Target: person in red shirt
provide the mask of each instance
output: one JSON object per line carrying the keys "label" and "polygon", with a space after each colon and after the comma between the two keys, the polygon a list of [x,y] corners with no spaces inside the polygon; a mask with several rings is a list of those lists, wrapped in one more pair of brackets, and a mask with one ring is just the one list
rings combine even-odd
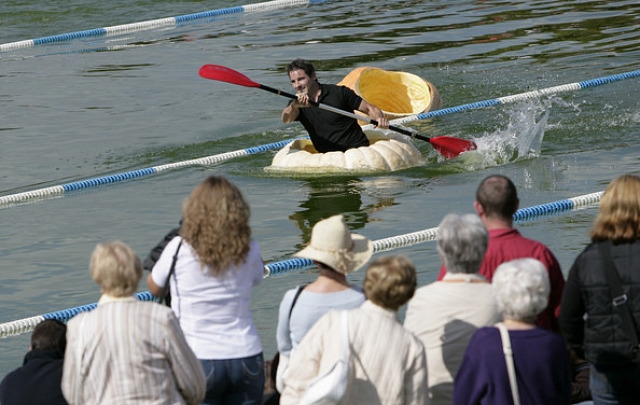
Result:
{"label": "person in red shirt", "polygon": [[[541,242],[523,237],[513,226],[513,216],[518,209],[519,203],[516,188],[512,181],[504,175],[491,175],[481,182],[476,192],[476,199],[474,203],[474,208],[489,232],[489,244],[479,274],[491,281],[496,268],[502,263],[516,259],[530,257],[541,261],[545,266],[548,272],[551,288],[547,307],[538,316],[536,320],[537,326],[559,332],[558,318],[561,300],[565,282],[559,263],[550,249]],[[442,280],[447,271],[443,264],[437,280]]]}

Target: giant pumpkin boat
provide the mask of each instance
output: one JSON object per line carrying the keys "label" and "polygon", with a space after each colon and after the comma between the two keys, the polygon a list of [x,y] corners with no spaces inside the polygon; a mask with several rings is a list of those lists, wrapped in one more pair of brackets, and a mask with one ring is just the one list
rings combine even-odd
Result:
{"label": "giant pumpkin boat", "polygon": [[[271,172],[367,172],[394,171],[423,165],[425,160],[410,138],[389,130],[367,129],[365,133],[371,145],[340,152],[319,153],[313,146],[312,141],[305,139],[292,141],[276,154],[271,165],[264,169]],[[441,108],[441,100],[438,92],[434,85],[414,74],[369,67],[361,67],[353,70],[338,83],[350,88],[368,102],[379,107],[389,120]],[[360,121],[361,126],[367,123]]]}
{"label": "giant pumpkin boat", "polygon": [[350,149],[344,152],[333,152],[321,153],[316,150],[310,139],[299,139],[291,142],[281,149],[274,157],[271,165],[264,169],[269,172],[317,173],[322,172],[333,173],[338,172],[361,173],[394,171],[424,165],[425,159],[410,139],[387,130],[373,129],[366,129],[365,134],[370,141],[370,145]]}

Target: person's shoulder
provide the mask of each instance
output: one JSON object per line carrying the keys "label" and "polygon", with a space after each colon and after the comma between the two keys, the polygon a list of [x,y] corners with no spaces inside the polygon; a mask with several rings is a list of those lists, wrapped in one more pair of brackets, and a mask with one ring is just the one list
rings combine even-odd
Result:
{"label": "person's shoulder", "polygon": [[477,343],[481,343],[489,341],[493,341],[500,333],[497,327],[493,326],[485,326],[477,329],[472,336],[471,340]]}
{"label": "person's shoulder", "polygon": [[550,330],[541,327],[537,327],[531,330],[532,335],[537,338],[543,339],[552,344],[558,344],[564,348],[566,348],[563,337],[559,334]]}
{"label": "person's shoulder", "polygon": [[347,295],[360,297],[364,297],[364,292],[362,288],[362,287],[354,285],[350,285],[350,288],[344,290],[346,296]]}
{"label": "person's shoulder", "polygon": [[251,238],[249,245],[249,246],[251,250],[255,250],[259,251],[260,250],[260,246],[258,242],[256,240],[252,239]]}
{"label": "person's shoulder", "polygon": [[[296,294],[297,294],[299,289],[304,287],[303,285],[299,285],[286,291],[283,295],[281,302],[284,303],[291,303]],[[300,294],[302,293],[301,291]]]}
{"label": "person's shoulder", "polygon": [[[85,311],[77,314],[70,318],[67,322],[67,329],[76,327],[82,320],[82,319],[86,318],[90,318],[95,311]],[[96,309],[98,308],[96,305]]]}
{"label": "person's shoulder", "polygon": [[430,301],[433,296],[432,294],[433,290],[437,290],[442,283],[437,281],[417,288],[412,298],[410,299],[409,304],[413,303],[414,305],[419,302],[426,301]]}
{"label": "person's shoulder", "polygon": [[500,335],[500,332],[497,327],[491,326],[479,327],[474,333],[473,333],[465,350],[467,356],[477,359],[490,359],[503,352]]}
{"label": "person's shoulder", "polygon": [[9,403],[4,401],[6,395],[5,394],[8,389],[11,389],[16,386],[16,384],[20,382],[20,376],[24,369],[24,366],[21,366],[8,373],[2,380],[0,383],[0,403],[4,404],[5,403]]}
{"label": "person's shoulder", "polygon": [[521,234],[519,230],[518,230],[514,228],[512,229],[516,232],[515,236],[518,240],[519,238],[520,243],[524,243],[529,245],[532,247],[544,252],[551,252],[549,247],[543,242],[539,240],[528,237]]}
{"label": "person's shoulder", "polygon": [[[337,328],[341,327],[342,317],[344,312],[348,312],[347,313],[348,320],[352,317],[348,314],[351,310],[335,309],[331,309],[322,315],[311,327],[307,333],[310,336],[318,335],[320,336],[328,334],[328,335],[332,335]],[[305,339],[303,341],[306,339],[307,335],[305,335]]]}
{"label": "person's shoulder", "polygon": [[598,257],[600,256],[599,243],[600,242],[590,242],[576,257],[576,259],[585,259],[589,260],[596,256]]}
{"label": "person's shoulder", "polygon": [[[527,331],[521,337],[528,342],[527,344],[532,350],[536,350],[543,348],[551,353],[554,353],[555,356],[563,356],[562,360],[569,356],[568,350],[565,341],[561,335],[555,332],[539,327]],[[562,359],[558,357],[558,362]],[[517,335],[513,338],[518,339]]]}
{"label": "person's shoulder", "polygon": [[132,317],[136,318],[141,316],[144,314],[148,314],[148,316],[155,317],[163,319],[168,319],[174,315],[173,310],[168,306],[155,301],[151,301],[143,300],[136,299],[136,301],[122,302],[128,306],[127,312],[131,314]]}

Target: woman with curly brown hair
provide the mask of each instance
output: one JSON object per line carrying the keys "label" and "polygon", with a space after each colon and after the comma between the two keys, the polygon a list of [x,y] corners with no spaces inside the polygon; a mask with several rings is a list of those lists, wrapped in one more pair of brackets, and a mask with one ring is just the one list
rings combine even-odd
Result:
{"label": "woman with curly brown hair", "polygon": [[[640,332],[640,176],[627,174],[618,177],[611,182],[603,194],[598,214],[591,232],[591,243],[578,256],[569,272],[562,299],[559,321],[562,332],[569,345],[579,357],[584,358],[591,363],[590,386],[594,404],[637,404],[640,397],[640,366],[637,343]],[[608,280],[608,270],[614,281],[617,277],[622,294],[613,291]]]}
{"label": "woman with curly brown hair", "polygon": [[263,280],[264,267],[258,244],[251,239],[251,230],[249,225],[250,209],[238,188],[224,177],[211,176],[196,187],[185,201],[183,207],[183,219],[179,236],[170,241],[147,279],[150,291],[157,296],[161,296],[168,280],[172,296],[171,307],[177,316],[189,344],[202,364],[207,380],[207,394],[203,404],[261,404],[264,384],[264,373],[262,347],[250,310],[251,290]]}

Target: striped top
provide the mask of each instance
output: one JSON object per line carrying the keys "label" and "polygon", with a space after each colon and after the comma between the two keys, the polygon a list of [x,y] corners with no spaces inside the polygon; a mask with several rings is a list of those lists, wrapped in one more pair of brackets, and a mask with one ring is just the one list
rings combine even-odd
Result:
{"label": "striped top", "polygon": [[[378,306],[367,300],[358,309],[347,310],[350,357],[349,361],[350,375],[345,395],[340,403],[352,405],[423,405],[427,403],[427,371],[425,351],[422,342],[399,323],[396,312]],[[280,401],[280,405],[292,405],[297,404],[311,381],[326,372],[343,354],[341,311],[332,311],[323,316],[309,331],[292,353],[288,369],[284,377],[284,389]]]}
{"label": "striped top", "polygon": [[69,404],[149,404],[198,404],[204,397],[206,385],[201,365],[189,347],[173,313],[169,308],[156,303],[139,301],[133,297],[115,298],[102,295],[95,310],[77,315],[68,322],[67,337],[67,346],[64,363],[62,386],[63,393]]}

